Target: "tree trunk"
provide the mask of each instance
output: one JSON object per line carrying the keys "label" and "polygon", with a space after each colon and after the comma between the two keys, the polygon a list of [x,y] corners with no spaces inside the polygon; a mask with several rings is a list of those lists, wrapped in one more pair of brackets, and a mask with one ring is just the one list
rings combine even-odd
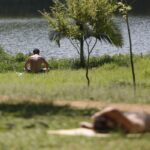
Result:
{"label": "tree trunk", "polygon": [[80,40],[80,66],[84,68],[85,67],[85,63],[84,52],[84,41],[82,37]]}
{"label": "tree trunk", "polygon": [[129,23],[128,16],[127,14],[126,19],[127,26],[129,39],[130,49],[130,59],[131,63],[132,75],[133,81],[134,95],[136,92],[136,81],[135,76],[134,65],[133,58],[132,45],[131,36]]}
{"label": "tree trunk", "polygon": [[86,66],[86,76],[88,88],[90,85],[89,72],[89,60],[90,54],[88,52],[88,56]]}

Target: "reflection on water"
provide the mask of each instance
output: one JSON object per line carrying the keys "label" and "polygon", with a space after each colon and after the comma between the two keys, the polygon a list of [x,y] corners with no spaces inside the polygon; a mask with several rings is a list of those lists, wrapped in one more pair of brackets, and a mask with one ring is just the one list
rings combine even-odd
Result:
{"label": "reflection on water", "polygon": [[[60,48],[58,47],[53,43],[48,40],[48,25],[46,21],[42,19],[38,19],[32,18],[34,19],[0,19],[0,45],[9,52],[13,54],[20,52],[27,53],[31,52],[35,48],[39,48],[44,56],[48,58],[53,57],[58,57],[56,58],[65,57],[72,57],[77,56],[76,50],[72,47],[68,40],[64,39],[61,43],[61,47]],[[130,22],[132,34],[133,46],[133,51],[136,53],[149,53],[150,49],[150,17],[145,17],[141,16],[135,17],[135,16],[130,18]],[[128,53],[129,49],[128,44],[128,37],[126,27],[126,25],[121,18],[117,18],[117,22],[122,25],[121,26],[122,31],[125,45],[121,48],[118,49],[109,45],[107,45],[104,43],[98,43],[95,50],[93,51],[93,55],[111,54],[122,53]]]}

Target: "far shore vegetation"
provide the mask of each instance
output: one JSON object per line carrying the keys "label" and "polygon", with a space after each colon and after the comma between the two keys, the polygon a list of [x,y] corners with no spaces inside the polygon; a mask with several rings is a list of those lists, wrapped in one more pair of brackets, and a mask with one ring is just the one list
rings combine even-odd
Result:
{"label": "far shore vegetation", "polygon": [[[48,10],[49,9],[49,5],[52,5],[52,0],[19,0],[0,0],[0,17],[37,17],[35,16],[39,17],[41,15],[38,12],[38,10],[42,10],[41,11],[44,9]],[[133,14],[149,14],[150,12],[149,8],[150,2],[147,0],[138,0],[134,3],[132,3],[132,7],[134,7],[133,12]],[[131,0],[126,0],[129,2],[131,2]]]}

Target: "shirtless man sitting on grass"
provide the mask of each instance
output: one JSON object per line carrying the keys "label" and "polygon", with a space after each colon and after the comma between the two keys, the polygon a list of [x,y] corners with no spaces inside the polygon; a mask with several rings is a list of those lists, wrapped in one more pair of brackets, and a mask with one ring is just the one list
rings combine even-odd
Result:
{"label": "shirtless man sitting on grass", "polygon": [[[41,56],[38,54],[40,54],[40,50],[38,49],[34,49],[33,51],[33,55],[29,57],[25,64],[25,71],[29,73],[35,73],[48,72],[48,64],[46,60]],[[45,68],[42,67],[43,63],[45,67]]]}
{"label": "shirtless man sitting on grass", "polygon": [[148,114],[144,112],[123,112],[119,110],[114,108],[108,107],[97,113],[95,113],[92,117],[93,121],[92,125],[91,123],[83,122],[81,123],[81,127],[85,128],[92,129],[98,133],[107,133],[111,132],[115,130],[120,130],[124,132],[125,133],[139,133],[150,132],[150,114]]}

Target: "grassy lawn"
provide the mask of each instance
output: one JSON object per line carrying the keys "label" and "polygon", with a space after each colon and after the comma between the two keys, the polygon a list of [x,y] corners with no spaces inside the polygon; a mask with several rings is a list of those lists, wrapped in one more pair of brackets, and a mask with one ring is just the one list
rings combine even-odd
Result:
{"label": "grassy lawn", "polygon": [[12,97],[24,97],[24,98],[28,97],[40,98],[44,101],[59,99],[72,100],[80,100],[84,99],[97,100],[108,102],[112,102],[145,103],[150,103],[150,96],[149,92],[150,86],[150,60],[149,57],[139,58],[135,61],[135,68],[137,84],[137,90],[136,97],[133,96],[132,84],[131,67],[114,62],[105,64],[100,67],[90,69],[90,73],[91,85],[88,89],[85,76],[85,70],[81,69],[64,69],[52,70],[47,74],[29,74],[16,72],[0,73],[0,95],[6,95]]}
{"label": "grassy lawn", "polygon": [[[110,102],[114,103],[118,102],[127,103],[138,103],[142,104],[146,102],[147,106],[150,102],[150,96],[149,92],[150,88],[150,60],[149,57],[139,58],[135,62],[137,85],[137,92],[135,98],[133,95],[131,70],[129,65],[116,62],[106,63],[98,67],[90,69],[91,88],[87,88],[85,76],[85,70],[81,69],[64,69],[52,70],[47,74],[29,74],[17,72],[6,72],[0,73],[0,95],[1,99],[0,104],[0,150],[50,150],[94,150],[134,150],[132,149],[141,150],[150,150],[149,138],[150,140],[150,134],[145,134],[135,137],[128,137],[119,133],[113,133],[111,137],[105,138],[89,138],[80,136],[76,137],[59,136],[46,134],[48,130],[59,129],[67,129],[79,127],[79,123],[82,121],[90,121],[90,116],[98,110],[94,109],[74,109],[67,106],[56,106],[51,103],[57,100],[66,100],[70,101],[72,100],[76,101],[81,100],[85,101],[87,100],[103,102]],[[7,100],[3,99],[4,96],[10,97]]]}
{"label": "grassy lawn", "polygon": [[8,103],[1,103],[0,106],[1,113],[0,116],[0,150],[34,150],[32,149],[40,150],[50,150],[48,149],[57,150],[77,150],[75,149],[97,150],[101,149],[103,150],[107,149],[110,150],[114,149],[123,150],[137,149],[138,150],[149,150],[150,146],[149,140],[150,134],[145,134],[135,137],[127,137],[119,133],[114,134],[110,137],[104,138],[94,138],[78,136],[77,137],[69,136],[71,137],[66,136],[62,136],[50,135],[47,134],[47,130],[52,129],[66,129],[75,128],[79,127],[79,123],[84,120],[90,120],[90,116],[97,110],[91,109],[83,109],[85,110],[74,109],[67,106],[56,106],[51,104],[39,103],[22,103],[18,103],[14,104]]}
{"label": "grassy lawn", "polygon": [[112,136],[105,138],[94,138],[79,136],[75,137],[71,136],[64,136],[48,135],[46,130],[55,129],[64,129],[75,128],[79,127],[79,123],[84,120],[86,121],[90,121],[90,116],[97,110],[91,109],[86,109],[82,110],[78,109],[74,109],[67,106],[56,106],[51,104],[39,103],[26,103],[24,102],[20,103],[13,104],[9,103],[0,103],[0,121],[1,119],[0,128],[0,150],[34,150],[32,149],[40,150],[50,150],[48,149],[57,150],[75,150],[79,149],[88,150],[100,150],[98,149],[105,150],[131,150],[136,148],[136,150],[149,150],[150,146],[149,140],[150,138],[150,134],[146,134],[135,137],[127,137],[119,133],[112,134]]}

